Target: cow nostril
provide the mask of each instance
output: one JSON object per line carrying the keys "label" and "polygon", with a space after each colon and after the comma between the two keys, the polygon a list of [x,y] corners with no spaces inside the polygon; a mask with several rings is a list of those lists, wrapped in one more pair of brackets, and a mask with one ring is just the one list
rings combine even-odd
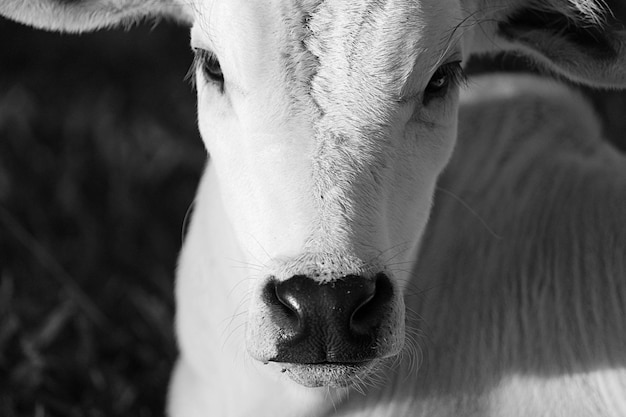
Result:
{"label": "cow nostril", "polygon": [[287,334],[292,334],[297,333],[301,324],[300,315],[301,305],[297,298],[291,293],[285,292],[279,282],[275,280],[270,280],[266,285],[263,292],[263,296],[264,302],[272,309],[272,318],[283,330]]}
{"label": "cow nostril", "polygon": [[387,307],[389,302],[393,295],[393,290],[392,285],[388,277],[384,273],[379,273],[376,277],[374,290],[356,307],[350,319],[350,330],[356,334],[361,334],[363,335],[371,333],[377,326],[380,321],[380,317],[384,312]]}
{"label": "cow nostril", "polygon": [[264,301],[268,309],[269,318],[275,326],[278,352],[272,361],[293,363],[356,362],[368,360],[377,355],[379,337],[382,333],[381,327],[388,316],[393,297],[393,289],[390,279],[381,272],[373,280],[356,275],[347,275],[333,282],[320,283],[304,275],[296,275],[284,281],[270,280],[264,287]]}

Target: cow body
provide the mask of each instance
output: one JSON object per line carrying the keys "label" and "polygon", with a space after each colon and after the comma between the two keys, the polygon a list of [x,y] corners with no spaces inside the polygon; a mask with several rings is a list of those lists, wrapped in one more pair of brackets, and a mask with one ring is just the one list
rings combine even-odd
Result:
{"label": "cow body", "polygon": [[442,399],[449,411],[433,415],[468,416],[620,416],[626,412],[626,234],[626,159],[602,139],[601,126],[589,104],[577,92],[549,80],[526,76],[488,76],[477,79],[461,99],[458,142],[453,159],[440,180],[432,216],[413,278],[423,294],[406,303],[419,314],[415,326],[424,329],[424,363],[416,392]]}

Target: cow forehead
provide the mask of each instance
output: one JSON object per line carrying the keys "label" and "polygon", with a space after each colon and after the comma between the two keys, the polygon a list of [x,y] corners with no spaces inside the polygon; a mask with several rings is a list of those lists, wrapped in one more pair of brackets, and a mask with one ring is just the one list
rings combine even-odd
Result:
{"label": "cow forehead", "polygon": [[340,78],[349,83],[355,80],[366,85],[354,85],[358,90],[368,90],[368,86],[377,87],[397,96],[401,95],[398,89],[406,84],[411,74],[416,70],[426,75],[432,72],[439,59],[446,49],[453,30],[453,23],[457,16],[452,6],[455,1],[383,0],[373,0],[357,2],[337,0],[327,0],[318,7],[311,16],[309,23],[310,34],[305,43],[309,51],[319,59],[320,72],[330,80]]}
{"label": "cow forehead", "polygon": [[358,104],[398,100],[423,87],[448,51],[455,35],[454,29],[460,23],[459,0],[206,0],[196,4],[198,26],[210,47],[231,64],[244,91],[255,90],[270,77],[289,92],[293,100],[309,95],[323,114],[333,113],[333,103],[341,102],[348,107],[363,108]]}

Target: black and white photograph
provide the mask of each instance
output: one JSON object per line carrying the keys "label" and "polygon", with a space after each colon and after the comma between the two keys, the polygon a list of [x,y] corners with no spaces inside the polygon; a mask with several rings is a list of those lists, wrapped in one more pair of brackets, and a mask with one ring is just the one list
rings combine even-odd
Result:
{"label": "black and white photograph", "polygon": [[0,417],[626,417],[626,0],[0,0]]}

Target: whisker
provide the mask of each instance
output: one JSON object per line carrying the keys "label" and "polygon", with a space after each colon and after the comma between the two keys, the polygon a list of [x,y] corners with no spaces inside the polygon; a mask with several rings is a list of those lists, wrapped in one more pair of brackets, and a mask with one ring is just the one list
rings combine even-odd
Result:
{"label": "whisker", "polygon": [[187,231],[189,224],[191,220],[191,215],[195,206],[196,202],[196,201],[195,197],[194,199],[189,205],[184,216],[181,229],[181,246],[185,240],[186,234],[187,236]]}
{"label": "whisker", "polygon": [[223,349],[221,350],[225,350],[226,346],[230,340],[233,335],[239,330],[246,325],[246,322],[244,322],[231,329],[230,333],[224,338],[221,348]]}
{"label": "whisker", "polygon": [[459,203],[463,207],[476,218],[477,218],[487,231],[495,238],[499,240],[503,240],[503,237],[496,233],[478,213],[462,198],[451,191],[437,185],[436,189],[441,192],[449,196]]}
{"label": "whisker", "polygon": [[329,399],[332,405],[333,409],[336,414],[337,411],[337,405],[335,401],[335,399],[330,387],[326,387],[326,393],[325,397]]}
{"label": "whisker", "polygon": [[[259,248],[266,254],[267,258],[268,259],[272,259],[272,257],[267,251],[256,237],[249,233],[248,232],[248,236],[253,239]],[[266,266],[266,264],[262,262],[251,253],[248,251],[249,254],[254,257],[256,261],[260,263],[261,265]]]}
{"label": "whisker", "polygon": [[[237,290],[239,286],[245,283],[249,283],[253,281],[256,281],[257,277],[251,276],[250,277],[243,279],[239,281],[234,285],[233,285],[226,296],[230,298],[233,294]],[[253,289],[249,288],[244,292],[244,296],[252,294],[252,290]]]}

